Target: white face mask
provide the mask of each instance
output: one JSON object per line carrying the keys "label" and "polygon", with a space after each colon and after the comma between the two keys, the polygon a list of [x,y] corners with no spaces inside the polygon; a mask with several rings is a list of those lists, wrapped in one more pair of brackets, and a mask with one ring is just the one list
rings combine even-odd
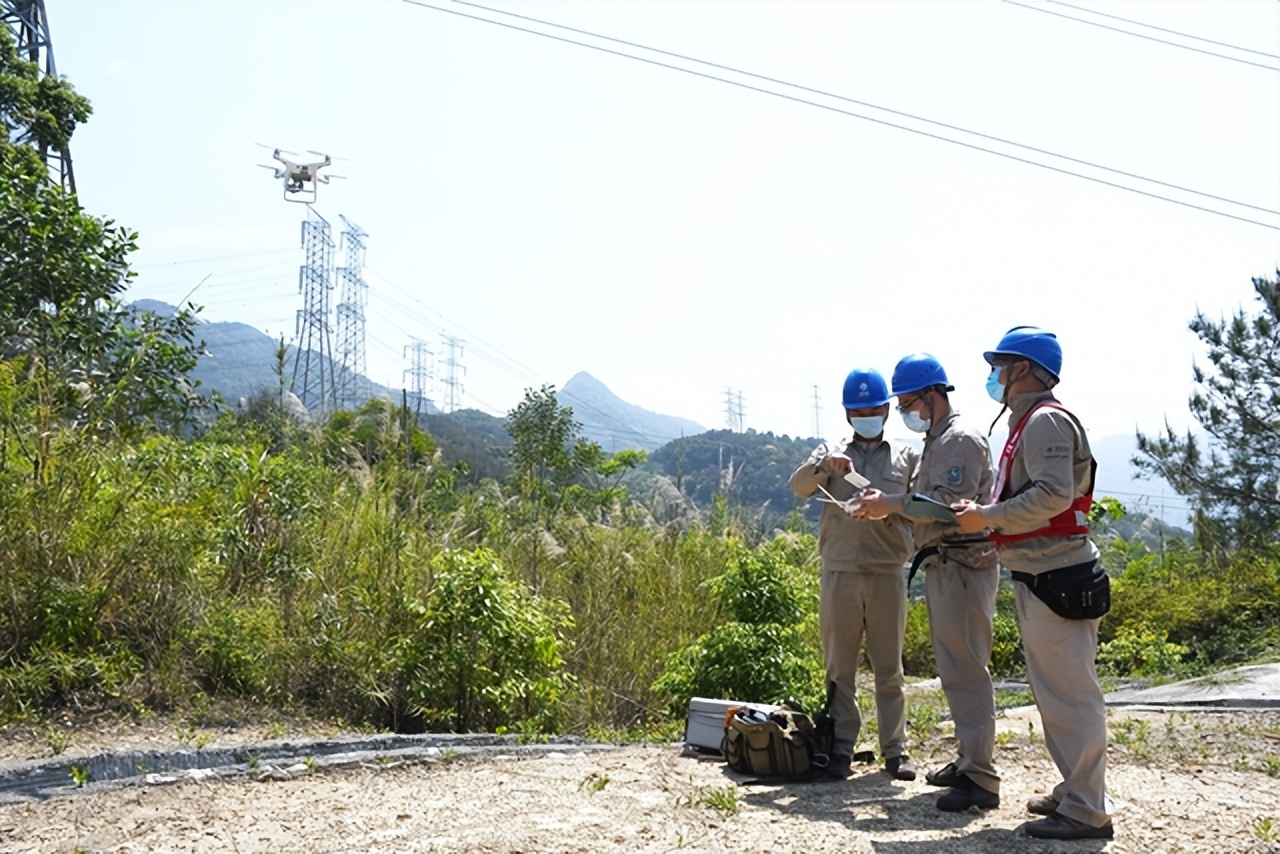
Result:
{"label": "white face mask", "polygon": [[881,416],[864,416],[862,417],[848,417],[848,421],[857,436],[864,438],[873,438],[880,435],[883,431],[884,423],[884,418]]}
{"label": "white face mask", "polygon": [[925,419],[918,413],[914,411],[902,412],[902,416],[905,426],[910,430],[917,433],[923,433],[927,431],[931,425],[931,419]]}

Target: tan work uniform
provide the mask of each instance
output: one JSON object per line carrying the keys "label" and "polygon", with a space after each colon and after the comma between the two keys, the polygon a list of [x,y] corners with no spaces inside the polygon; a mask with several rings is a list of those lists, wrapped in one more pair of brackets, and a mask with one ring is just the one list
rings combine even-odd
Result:
{"label": "tan work uniform", "polygon": [[[1060,814],[1092,826],[1103,826],[1109,822],[1110,803],[1105,790],[1106,738],[1105,706],[1095,667],[1099,619],[1069,620],[1056,615],[1023,584],[1015,583],[1016,606],[1030,685],[1042,719],[1046,745],[1064,780],[1053,791]],[[1009,467],[1007,497],[982,512],[990,527],[1005,535],[1039,530],[1092,487],[1091,452],[1085,432],[1074,418],[1058,409],[1043,406],[1031,415]],[[1013,572],[1036,574],[1097,560],[1099,552],[1085,533],[1066,536],[1036,537],[1003,545],[999,551],[1000,562]],[[1011,430],[1036,401],[1055,399],[1049,390],[1009,396]]]}
{"label": "tan work uniform", "polygon": [[[900,517],[892,515],[882,520],[854,520],[839,506],[823,503],[818,544],[822,562],[819,618],[827,681],[836,685],[831,711],[835,725],[834,755],[847,756],[852,754],[862,725],[855,694],[855,676],[863,637],[876,684],[876,706],[881,756],[886,759],[906,755],[905,700],[902,654],[906,616],[906,598],[902,571],[912,549],[910,526]],[[912,477],[919,458],[914,449],[884,440],[870,442],[854,439],[841,450],[851,459],[855,470],[870,480],[870,486],[886,492],[903,492]],[[853,486],[828,466],[827,459],[832,450],[824,443],[791,475],[790,484],[796,496],[812,497],[820,485],[838,499],[845,500],[854,494]]]}
{"label": "tan work uniform", "polygon": [[[915,537],[918,548],[937,547],[940,553],[924,560],[921,565],[926,574],[926,596],[932,644],[941,684],[949,704],[960,749],[955,768],[984,789],[999,794],[1000,778],[994,766],[995,714],[994,688],[988,668],[993,642],[993,623],[999,579],[994,546],[975,535],[966,535],[945,522],[925,521],[916,523]],[[948,504],[964,499],[987,503],[993,482],[988,441],[980,432],[966,428],[953,409],[949,416],[930,426],[926,434],[922,457],[912,490]]]}

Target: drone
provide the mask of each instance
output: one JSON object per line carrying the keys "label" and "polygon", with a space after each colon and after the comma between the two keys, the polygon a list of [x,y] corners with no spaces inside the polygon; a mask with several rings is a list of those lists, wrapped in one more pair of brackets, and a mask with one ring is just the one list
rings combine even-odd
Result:
{"label": "drone", "polygon": [[284,200],[293,202],[312,203],[316,200],[318,183],[328,184],[331,178],[344,178],[339,175],[320,174],[320,170],[332,164],[332,156],[312,150],[307,152],[323,159],[317,161],[305,162],[288,159],[281,154],[298,155],[276,148],[273,152],[273,158],[281,163],[280,167],[270,165],[260,164],[263,168],[273,169],[275,179],[283,180],[284,192]]}

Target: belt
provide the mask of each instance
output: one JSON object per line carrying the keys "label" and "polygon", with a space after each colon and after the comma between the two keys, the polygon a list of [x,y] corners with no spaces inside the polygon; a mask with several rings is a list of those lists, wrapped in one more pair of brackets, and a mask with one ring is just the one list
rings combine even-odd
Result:
{"label": "belt", "polygon": [[937,545],[926,547],[916,552],[912,560],[907,577],[907,586],[909,590],[912,581],[923,562],[931,557],[941,554],[944,550],[985,544],[990,546],[990,540],[984,536],[975,538],[944,540]]}

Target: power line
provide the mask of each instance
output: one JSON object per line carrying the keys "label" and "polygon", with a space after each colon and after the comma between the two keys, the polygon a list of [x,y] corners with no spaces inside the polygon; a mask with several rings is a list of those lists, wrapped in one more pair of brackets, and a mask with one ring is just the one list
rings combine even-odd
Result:
{"label": "power line", "polygon": [[1135,25],[1226,48],[1280,60],[1280,55],[1246,48],[1169,29],[1078,6],[1058,0],[1046,0],[1046,2],[1094,15]]}
{"label": "power line", "polygon": [[[934,133],[769,89],[652,59],[512,24],[437,6],[417,0],[403,0],[408,4],[558,41],[715,81],[889,127],[1022,163],[1211,214],[1274,230],[1280,230],[1280,225],[1259,221],[1081,173]],[[920,121],[1045,154],[1188,193],[1267,213],[1278,213],[1269,209],[1212,195],[1181,186],[1155,180],[1040,150],[987,135],[952,127],[904,112],[885,109],[802,86],[793,86],[800,90],[812,92]],[[789,86],[794,85],[761,76],[628,42],[621,42],[630,46]],[[468,3],[463,4],[549,26],[561,28],[609,41],[621,41],[596,34]]]}
{"label": "power line", "polygon": [[1143,34],[1097,22],[1083,19],[1013,0],[1003,0],[1005,3],[1038,12],[1127,35],[1243,64],[1261,68],[1275,72],[1280,70],[1275,66],[1269,65],[1227,55]]}
{"label": "power line", "polygon": [[1206,198],[1266,213],[1280,215],[1279,211],[1242,202],[1136,174],[996,136],[933,120],[924,117],[844,96],[816,88],[758,74],[741,69],[596,33],[462,0],[454,0],[456,3],[599,39],[706,66],[798,90],[869,108],[950,130],[1070,162]]}

